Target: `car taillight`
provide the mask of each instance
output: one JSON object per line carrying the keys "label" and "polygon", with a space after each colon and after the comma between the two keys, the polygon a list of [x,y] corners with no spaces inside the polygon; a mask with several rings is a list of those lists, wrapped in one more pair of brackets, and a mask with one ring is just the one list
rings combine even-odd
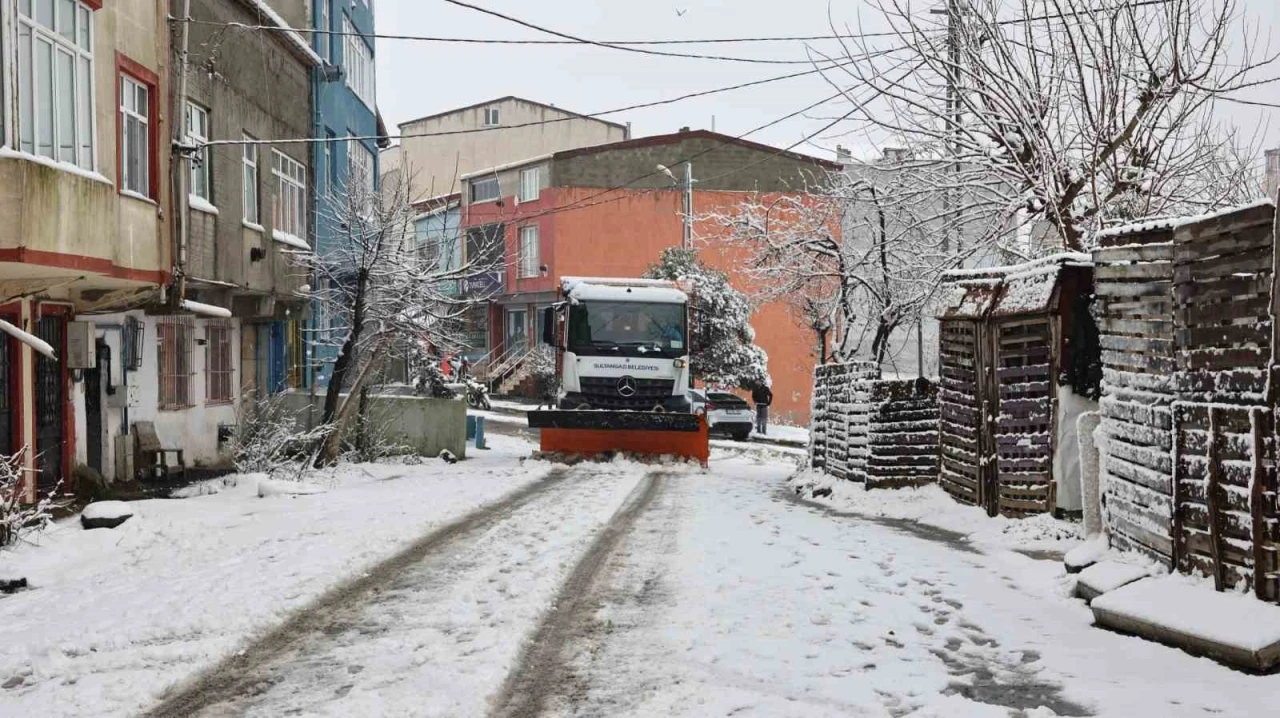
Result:
{"label": "car taillight", "polygon": [[718,408],[716,404],[712,402],[707,402],[705,405],[705,409],[708,411],[713,411]]}

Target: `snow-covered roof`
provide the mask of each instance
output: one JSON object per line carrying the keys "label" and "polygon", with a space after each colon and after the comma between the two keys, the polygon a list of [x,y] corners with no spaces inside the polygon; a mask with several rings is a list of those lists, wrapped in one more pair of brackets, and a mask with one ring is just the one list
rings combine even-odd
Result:
{"label": "snow-covered roof", "polygon": [[258,12],[269,22],[282,30],[279,34],[293,46],[294,50],[308,60],[310,64],[319,67],[324,65],[325,61],[314,51],[306,40],[263,0],[241,0],[247,5]]}
{"label": "snow-covered roof", "polygon": [[666,280],[619,278],[594,278],[564,277],[561,282],[564,293],[571,301],[625,301],[667,303],[687,303],[688,296],[676,283]]}
{"label": "snow-covered roof", "polygon": [[1091,255],[1067,252],[1054,255],[1016,265],[967,270],[955,270],[946,274],[945,279],[950,286],[939,313],[939,318],[981,318],[989,315],[1004,316],[1042,312],[1048,310],[1053,299],[1061,271],[1064,267],[1092,267]]}
{"label": "snow-covered roof", "polygon": [[524,159],[514,161],[491,167],[469,172],[459,175],[459,180],[464,181],[473,178],[483,176],[489,176],[526,165],[544,161],[551,159],[552,154],[547,153]]}

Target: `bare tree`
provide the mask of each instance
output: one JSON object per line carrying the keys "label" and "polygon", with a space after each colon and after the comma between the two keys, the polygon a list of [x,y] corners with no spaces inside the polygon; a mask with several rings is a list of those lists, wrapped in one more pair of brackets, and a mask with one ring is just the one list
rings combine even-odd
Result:
{"label": "bare tree", "polygon": [[[1073,0],[948,0],[944,15],[930,15],[904,0],[869,0],[895,34],[900,50],[876,56],[870,43],[845,45],[849,58],[861,58],[826,74],[834,85],[874,91],[879,101],[856,104],[851,130],[879,142],[909,145],[917,171],[931,175],[926,185],[942,199],[931,204],[950,217],[943,235],[958,246],[966,228],[969,243],[1001,244],[1017,226],[1048,225],[1057,247],[1085,250],[1092,232],[1112,221],[1209,210],[1256,196],[1258,186],[1235,135],[1216,125],[1211,114],[1218,99],[1252,85],[1256,70],[1272,61],[1240,28],[1237,0],[1168,0],[1164,2]],[[887,72],[887,63],[905,59],[916,61],[918,70],[904,77]]]}
{"label": "bare tree", "polygon": [[375,364],[397,353],[404,357],[424,353],[438,354],[456,348],[458,326],[468,308],[489,299],[462,291],[468,277],[500,268],[502,237],[484,236],[473,242],[453,231],[424,242],[413,231],[416,210],[410,201],[408,176],[387,177],[388,185],[375,192],[374,183],[355,168],[341,193],[324,199],[322,211],[329,213],[339,231],[319,252],[295,252],[299,268],[312,278],[311,293],[331,326],[321,331],[339,337],[339,348],[325,397],[320,424],[334,427],[317,463],[331,462],[336,453],[337,438],[353,401],[341,402],[342,392],[356,398]]}
{"label": "bare tree", "polygon": [[829,332],[834,340],[833,357],[844,362],[863,355],[882,363],[889,353],[894,332],[916,322],[936,292],[941,273],[962,261],[963,255],[947,251],[930,209],[915,202],[921,191],[915,184],[925,180],[900,166],[878,167],[867,165],[862,171],[836,174],[813,192],[751,197],[728,212],[704,217],[703,225],[717,227],[715,239],[746,251],[746,267],[758,301],[785,301],[818,335],[821,343]]}

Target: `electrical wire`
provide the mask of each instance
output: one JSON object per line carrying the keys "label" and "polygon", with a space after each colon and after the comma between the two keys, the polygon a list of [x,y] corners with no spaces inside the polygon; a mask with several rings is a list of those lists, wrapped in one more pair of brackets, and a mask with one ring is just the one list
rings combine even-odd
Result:
{"label": "electrical wire", "polygon": [[780,60],[732,56],[679,53],[611,43],[587,39],[541,26],[503,13],[459,0],[444,0],[445,2],[504,20],[533,30],[569,41],[599,47],[652,56],[703,59],[730,62],[765,64],[809,64],[812,60]]}
{"label": "electrical wire", "polygon": [[[188,23],[194,25],[236,28],[255,31],[288,32],[311,35],[319,34],[336,37],[354,36],[369,39],[487,45],[568,46],[590,44],[575,40],[553,39],[522,39],[474,38],[384,33],[352,32],[311,28],[286,28],[275,25],[257,25],[238,22],[185,19],[169,16],[170,23]],[[868,39],[882,37],[898,37],[899,33],[891,31],[884,32],[795,36],[646,40],[616,40],[600,41],[609,45],[630,46],[665,46],[778,42],[802,42],[830,40]]]}
{"label": "electrical wire", "polygon": [[333,142],[395,140],[472,134],[544,125],[586,118],[597,118],[629,111],[667,105],[691,99],[812,75],[846,66],[861,61],[902,51],[907,48],[897,47],[883,50],[849,59],[834,61],[813,69],[785,74],[681,95],[660,100],[636,104],[587,114],[569,113],[569,116],[505,125],[433,132],[403,133],[392,135],[291,138],[268,140],[249,140],[245,139],[211,140],[194,145],[195,149],[212,146],[229,146],[315,143],[320,144]]}

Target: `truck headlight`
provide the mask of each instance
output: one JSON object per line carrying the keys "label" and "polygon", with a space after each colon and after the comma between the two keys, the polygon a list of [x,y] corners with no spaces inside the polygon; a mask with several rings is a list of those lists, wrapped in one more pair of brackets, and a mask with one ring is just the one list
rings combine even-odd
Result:
{"label": "truck headlight", "polygon": [[688,363],[683,359],[677,359],[672,363],[676,369],[683,369]]}

